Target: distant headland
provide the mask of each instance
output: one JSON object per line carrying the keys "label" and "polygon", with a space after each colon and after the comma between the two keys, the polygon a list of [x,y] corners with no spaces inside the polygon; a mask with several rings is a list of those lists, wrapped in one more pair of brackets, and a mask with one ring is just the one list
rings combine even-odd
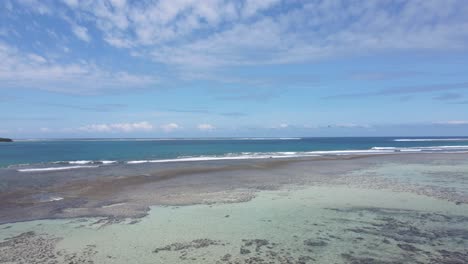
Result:
{"label": "distant headland", "polygon": [[0,142],[13,142],[13,140],[8,138],[0,138]]}

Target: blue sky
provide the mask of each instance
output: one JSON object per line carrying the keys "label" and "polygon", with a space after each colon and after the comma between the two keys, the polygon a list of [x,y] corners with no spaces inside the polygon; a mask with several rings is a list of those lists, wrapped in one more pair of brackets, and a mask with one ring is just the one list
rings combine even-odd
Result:
{"label": "blue sky", "polygon": [[120,0],[2,0],[0,8],[0,135],[15,138],[86,137],[311,136],[468,135],[468,4],[465,0],[353,1],[210,0],[199,1],[189,0],[130,1]]}

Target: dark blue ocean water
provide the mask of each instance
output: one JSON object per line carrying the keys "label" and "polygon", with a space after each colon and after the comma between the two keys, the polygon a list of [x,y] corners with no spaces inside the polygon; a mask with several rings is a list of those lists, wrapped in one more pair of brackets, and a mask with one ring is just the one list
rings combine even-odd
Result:
{"label": "dark blue ocean water", "polygon": [[215,157],[250,158],[270,156],[289,157],[308,155],[346,154],[346,152],[334,152],[332,151],[359,150],[373,152],[400,151],[468,151],[468,138],[433,138],[420,137],[416,138],[368,137],[352,138],[293,138],[271,139],[266,138],[258,139],[170,139],[91,139],[47,140],[27,140],[10,143],[0,143],[0,167],[21,164],[43,164],[61,161],[71,164],[83,164],[101,161],[127,162],[132,161],[192,158],[203,158],[207,159]]}

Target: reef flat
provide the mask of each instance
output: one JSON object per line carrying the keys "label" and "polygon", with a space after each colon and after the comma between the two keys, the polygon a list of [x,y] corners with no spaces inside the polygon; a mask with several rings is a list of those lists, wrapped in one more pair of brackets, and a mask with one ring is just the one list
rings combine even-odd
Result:
{"label": "reef flat", "polygon": [[[123,168],[119,168],[120,175],[96,171],[94,175],[73,175],[70,181],[54,181],[56,185],[42,189],[42,202],[27,203],[24,197],[21,206],[11,203],[1,209],[3,222],[0,226],[0,263],[274,263],[464,263],[468,257],[468,163],[467,154],[410,154],[406,155],[387,155],[338,159],[230,162],[167,166],[163,167],[146,167],[140,171],[148,174],[134,176]],[[26,207],[31,213],[27,221],[9,221],[5,210],[25,216]],[[37,195],[29,185],[11,180],[10,187],[14,189],[22,186],[24,195]],[[60,173],[40,174],[46,183],[60,177]],[[79,183],[85,179],[90,182],[88,189]]]}

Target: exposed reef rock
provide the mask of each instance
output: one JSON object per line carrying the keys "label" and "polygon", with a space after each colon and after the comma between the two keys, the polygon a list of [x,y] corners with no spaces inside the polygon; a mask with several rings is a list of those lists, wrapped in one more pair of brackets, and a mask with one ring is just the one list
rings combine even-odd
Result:
{"label": "exposed reef rock", "polygon": [[29,231],[7,239],[0,243],[0,263],[17,263],[40,264],[74,263],[82,263],[91,264],[96,263],[92,260],[97,251],[95,245],[88,245],[80,251],[74,252],[69,252],[65,250],[58,250],[56,247],[57,243],[63,239],[61,238],[43,234],[38,234],[35,232]]}
{"label": "exposed reef rock", "polygon": [[213,245],[223,245],[220,241],[216,241],[208,239],[197,239],[190,242],[184,243],[174,243],[160,248],[156,248],[153,252],[154,253],[158,253],[161,251],[177,251],[191,249],[195,249],[204,248]]}

